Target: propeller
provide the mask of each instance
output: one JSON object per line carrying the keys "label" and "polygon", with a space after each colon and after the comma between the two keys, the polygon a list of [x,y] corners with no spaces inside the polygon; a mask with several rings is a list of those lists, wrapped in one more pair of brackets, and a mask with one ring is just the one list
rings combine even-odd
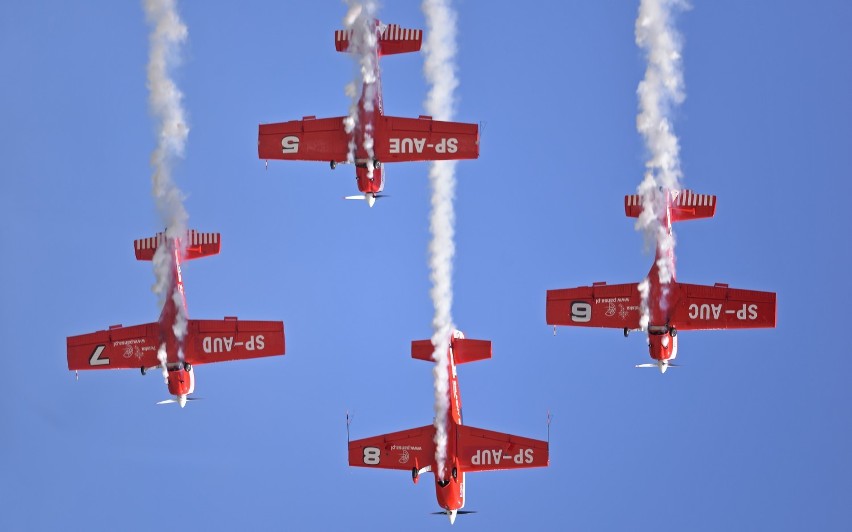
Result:
{"label": "propeller", "polygon": [[185,396],[181,398],[172,398],[157,402],[156,404],[159,405],[167,404],[176,403],[180,404],[181,408],[185,407],[186,401],[202,400],[204,398],[196,397],[187,397]]}
{"label": "propeller", "polygon": [[371,208],[377,199],[391,197],[383,194],[377,194],[369,193],[367,194],[354,195],[346,196],[342,199],[349,200],[366,200]]}
{"label": "propeller", "polygon": [[663,361],[656,363],[648,363],[638,364],[634,366],[637,368],[658,368],[663,374],[669,367],[680,367],[680,365]]}
{"label": "propeller", "polygon": [[432,512],[432,515],[444,515],[448,516],[451,524],[454,524],[455,519],[457,514],[463,515],[466,514],[473,514],[478,512],[472,511],[458,510],[454,511],[446,510],[444,511]]}

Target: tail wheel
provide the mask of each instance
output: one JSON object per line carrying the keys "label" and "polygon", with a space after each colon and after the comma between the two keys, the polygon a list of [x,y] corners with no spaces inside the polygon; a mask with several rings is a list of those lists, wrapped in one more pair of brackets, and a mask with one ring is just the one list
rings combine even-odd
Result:
{"label": "tail wheel", "polygon": [[191,371],[192,369],[192,368],[191,364],[184,362],[184,369],[187,371]]}
{"label": "tail wheel", "polygon": [[415,482],[418,478],[419,472],[417,468],[413,466],[412,471],[412,478]]}
{"label": "tail wheel", "polygon": [[333,171],[335,169],[337,165],[336,161],[332,161],[334,160],[330,161],[330,167]]}
{"label": "tail wheel", "polygon": [[623,334],[625,338],[627,338],[629,334],[629,330],[626,326],[623,330]]}
{"label": "tail wheel", "polygon": [[374,168],[378,169],[381,168],[381,162],[377,160],[374,160]]}
{"label": "tail wheel", "polygon": [[455,467],[453,467],[451,473],[453,479],[456,480],[457,480],[457,473],[458,475],[457,468]]}
{"label": "tail wheel", "polygon": [[145,374],[146,376],[147,370],[144,366],[140,368],[141,373],[144,377]]}
{"label": "tail wheel", "polygon": [[673,337],[673,338],[677,336],[677,329],[673,327],[672,327],[670,331],[671,337]]}

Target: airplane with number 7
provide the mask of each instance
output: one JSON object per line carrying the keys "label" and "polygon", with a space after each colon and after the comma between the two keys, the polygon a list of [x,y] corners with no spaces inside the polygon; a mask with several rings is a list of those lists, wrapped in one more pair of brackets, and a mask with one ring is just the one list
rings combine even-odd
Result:
{"label": "airplane with number 7", "polygon": [[[465,503],[465,474],[471,472],[539,467],[549,466],[549,442],[471,427],[462,424],[462,412],[456,365],[492,358],[491,341],[466,339],[460,331],[455,331],[449,343],[447,369],[449,410],[445,427],[447,439],[445,459],[440,470],[436,457],[436,426],[429,425],[393,433],[348,442],[349,466],[355,466],[410,471],[415,485],[421,473],[434,472],[437,502],[443,511],[436,513],[445,514],[453,524],[457,514],[470,512],[461,511]],[[431,362],[434,348],[431,340],[412,341],[411,350],[412,358]]]}
{"label": "airplane with number 7", "polygon": [[[371,208],[384,189],[384,164],[394,162],[476,159],[479,155],[479,129],[477,124],[437,121],[428,116],[409,118],[388,116],[384,114],[379,58],[386,55],[420,51],[422,41],[422,30],[403,28],[395,24],[386,25],[377,20],[370,24],[377,40],[371,63],[375,69],[368,77],[373,83],[364,83],[358,104],[357,119],[353,124],[350,117],[317,118],[313,116],[306,116],[301,120],[259,125],[258,157],[265,160],[274,159],[327,162],[333,170],[338,164],[354,163],[357,183],[361,195],[346,196],[345,199],[364,199]],[[350,52],[353,30],[336,30],[335,35],[335,47],[338,52]]]}
{"label": "airplane with number 7", "polygon": [[282,355],[285,351],[284,327],[282,321],[246,321],[233,317],[222,320],[185,320],[186,332],[181,339],[176,331],[180,321],[188,315],[181,274],[181,260],[188,260],[218,254],[221,246],[220,233],[199,233],[190,229],[184,238],[172,238],[161,232],[154,237],[135,240],[135,256],[140,261],[158,261],[164,257],[171,265],[170,285],[158,322],[126,327],[117,324],[93,333],[67,337],[67,358],[69,370],[138,369],[144,375],[151,369],[161,368],[164,372],[169,393],[174,397],[158,403],[178,403],[182,409],[195,389],[193,366],[209,363]]}
{"label": "airplane with number 7", "polygon": [[[614,285],[598,282],[589,287],[547,290],[546,319],[548,324],[569,326],[602,327],[622,329],[626,338],[631,330],[647,330],[650,355],[654,363],[640,364],[635,367],[657,367],[664,374],[678,354],[678,331],[689,330],[772,328],[776,326],[776,293],[738,289],[720,283],[710,286],[681,283],[676,281],[673,272],[669,283],[660,282],[660,260],[673,260],[672,249],[664,250],[658,244],[655,260],[648,274],[647,326],[642,328],[642,300],[639,285],[635,283]],[[716,195],[694,194],[688,190],[676,191],[660,190],[662,208],[661,223],[670,236],[673,222],[713,217],[716,209]],[[643,210],[641,195],[628,195],[623,202],[627,217],[639,218]]]}

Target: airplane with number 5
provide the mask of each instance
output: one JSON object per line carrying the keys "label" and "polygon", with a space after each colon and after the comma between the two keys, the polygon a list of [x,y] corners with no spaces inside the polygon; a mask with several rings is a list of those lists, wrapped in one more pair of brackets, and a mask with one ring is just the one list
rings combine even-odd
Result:
{"label": "airplane with number 5", "polygon": [[[473,472],[549,466],[549,442],[471,427],[462,424],[462,412],[456,365],[492,358],[491,341],[467,339],[457,330],[451,337],[448,353],[447,371],[449,408],[445,428],[447,438],[446,457],[441,471],[436,459],[435,426],[429,425],[393,433],[348,442],[349,466],[356,466],[410,471],[415,485],[421,473],[434,472],[437,502],[443,511],[436,513],[445,514],[453,524],[457,514],[470,512],[461,511],[465,503],[465,474]],[[433,346],[431,340],[418,340],[411,343],[411,358],[432,362]]]}
{"label": "airplane with number 5", "polygon": [[[384,189],[384,164],[394,162],[477,159],[479,155],[479,129],[477,124],[437,121],[428,116],[411,119],[384,115],[379,58],[386,55],[420,51],[422,41],[422,30],[403,28],[395,24],[386,25],[377,20],[373,24],[377,41],[373,59],[374,71],[370,77],[374,83],[364,83],[358,104],[357,122],[346,127],[348,117],[318,118],[307,115],[301,120],[259,125],[258,157],[265,160],[274,159],[327,162],[333,170],[338,164],[354,163],[357,183],[361,195],[346,196],[346,199],[364,199],[371,208]],[[352,30],[336,30],[335,35],[335,47],[338,52],[349,52]]]}
{"label": "airplane with number 5", "polygon": [[[647,326],[642,328],[642,300],[639,285],[635,283],[614,285],[598,282],[589,287],[549,290],[546,297],[546,319],[548,324],[555,325],[614,328],[621,329],[626,338],[631,330],[647,330],[650,355],[654,363],[640,364],[635,367],[657,367],[664,374],[669,367],[676,366],[672,362],[678,354],[678,331],[693,330],[772,328],[776,326],[776,293],[737,289],[721,283],[708,286],[676,282],[673,271],[670,283],[661,283],[659,267],[660,260],[673,260],[672,250],[663,250],[658,244],[655,260],[648,274]],[[670,236],[673,222],[713,217],[716,209],[716,196],[694,193],[688,190],[676,191],[660,190],[662,208],[661,223]],[[643,212],[641,195],[625,195],[624,205],[626,216],[636,218]]]}
{"label": "airplane with number 5", "polygon": [[246,321],[233,317],[222,320],[186,320],[186,332],[181,339],[175,331],[181,318],[188,316],[181,274],[181,260],[189,260],[218,254],[221,246],[220,233],[199,233],[191,229],[183,239],[167,237],[163,232],[153,237],[135,240],[135,255],[138,260],[153,261],[159,248],[171,264],[170,284],[158,322],[126,327],[114,325],[103,331],[67,337],[67,358],[69,370],[138,369],[144,375],[150,370],[159,368],[164,370],[169,393],[174,397],[158,403],[178,403],[182,409],[195,389],[194,366],[208,363],[282,355],[285,351],[284,327],[282,321]]}

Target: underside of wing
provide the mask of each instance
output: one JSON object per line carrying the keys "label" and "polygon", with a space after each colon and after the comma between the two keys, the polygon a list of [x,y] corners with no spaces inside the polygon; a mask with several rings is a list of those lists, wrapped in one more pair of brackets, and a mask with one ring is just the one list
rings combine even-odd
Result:
{"label": "underside of wing", "polygon": [[672,325],[681,330],[743,329],[754,328],[772,328],[777,325],[776,293],[730,288],[725,284],[718,284],[711,286],[678,283],[679,294],[672,320]]}
{"label": "underside of wing", "polygon": [[285,338],[283,321],[261,321],[239,320],[235,318],[227,318],[223,320],[189,320],[184,348],[186,361],[192,364],[200,364],[283,355],[285,351]]}
{"label": "underside of wing", "polygon": [[158,366],[157,352],[159,347],[159,335],[157,322],[129,327],[112,326],[108,329],[86,334],[67,337],[67,358],[69,370],[120,369],[135,369]]}
{"label": "underside of wing", "polygon": [[349,460],[349,466],[355,466],[405,470],[419,469],[433,464],[435,445],[433,441],[434,428],[431,424],[427,426],[351,441],[348,446]]}
{"label": "underside of wing", "polygon": [[472,472],[481,471],[542,467],[549,466],[549,445],[547,441],[539,440],[467,426],[460,426],[458,438],[459,459],[464,470]]}
{"label": "underside of wing", "polygon": [[349,136],[345,131],[342,117],[318,119],[306,116],[304,119],[272,124],[263,124],[259,126],[258,145],[258,155],[260,159],[277,159],[311,161],[338,162],[347,160]]}
{"label": "underside of wing", "polygon": [[387,116],[379,117],[382,122],[377,125],[382,133],[376,139],[375,152],[377,159],[383,162],[419,161],[474,159],[479,157],[479,129],[477,124],[437,121],[427,117],[421,117],[416,119]]}
{"label": "underside of wing", "polygon": [[594,283],[593,286],[564,289],[547,290],[546,319],[548,324],[553,325],[638,329],[641,315],[640,307],[641,297],[636,284],[608,285],[604,283]]}

